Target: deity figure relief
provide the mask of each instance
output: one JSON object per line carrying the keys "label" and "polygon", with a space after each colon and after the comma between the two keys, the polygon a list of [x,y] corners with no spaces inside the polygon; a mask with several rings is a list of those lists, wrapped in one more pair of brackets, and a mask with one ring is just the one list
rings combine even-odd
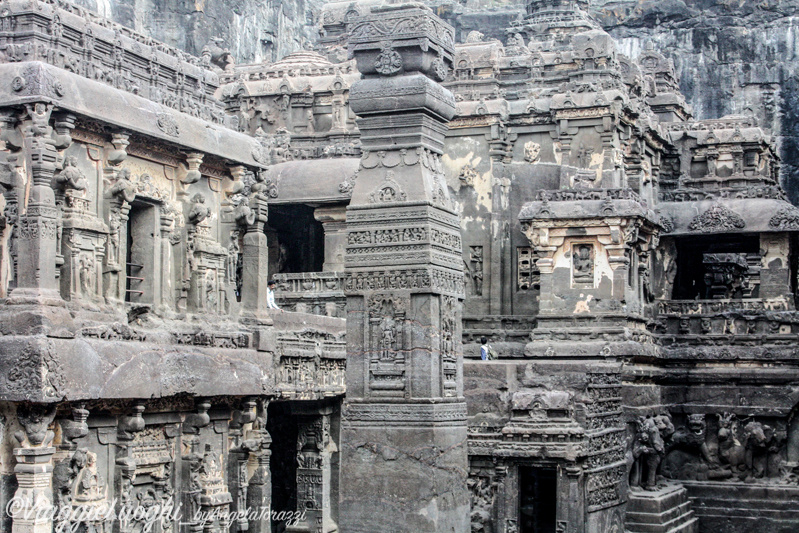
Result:
{"label": "deity figure relief", "polygon": [[132,203],[136,197],[137,191],[136,187],[131,178],[131,174],[129,168],[123,168],[118,171],[116,182],[112,185],[108,191],[108,195],[112,197],[118,197],[128,203]]}
{"label": "deity figure relief", "polygon": [[88,183],[84,175],[78,167],[78,162],[76,156],[68,156],[66,159],[64,169],[59,172],[55,177],[57,183],[63,188],[69,190],[84,191],[88,188]]}
{"label": "deity figure relief", "polygon": [[84,450],[77,450],[73,458],[73,463],[78,472],[73,488],[72,501],[81,504],[97,503],[105,500],[107,492],[107,487],[98,472],[96,462],[97,458],[95,453]]}
{"label": "deity figure relief", "polygon": [[393,358],[397,332],[396,324],[393,318],[389,317],[384,317],[380,324],[380,358],[384,360],[388,360]]}
{"label": "deity figure relief", "polygon": [[91,296],[93,292],[93,287],[92,289],[93,282],[94,262],[93,258],[88,255],[81,255],[79,262],[79,267],[78,271],[79,277],[79,287],[80,293],[84,296]]}
{"label": "deity figure relief", "polygon": [[120,238],[120,222],[118,214],[112,213],[109,220],[109,234],[106,243],[106,254],[108,265],[116,265],[119,248]]}
{"label": "deity figure relief", "polygon": [[573,278],[575,282],[588,282],[593,283],[594,275],[593,246],[590,244],[578,244],[573,247],[572,257],[573,269]]}
{"label": "deity figure relief", "polygon": [[203,221],[210,215],[210,208],[206,205],[206,199],[202,194],[198,193],[192,197],[192,206],[189,212],[188,217],[190,223],[196,225],[200,224]]}

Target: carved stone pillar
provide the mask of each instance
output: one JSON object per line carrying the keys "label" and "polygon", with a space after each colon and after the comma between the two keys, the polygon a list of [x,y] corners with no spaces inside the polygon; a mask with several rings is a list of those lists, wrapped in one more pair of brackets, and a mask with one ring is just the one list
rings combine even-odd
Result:
{"label": "carved stone pillar", "polygon": [[57,448],[50,446],[55,435],[48,428],[55,416],[55,406],[47,406],[36,404],[29,406],[18,406],[17,419],[23,430],[16,433],[14,437],[18,445],[13,451],[16,462],[14,472],[18,486],[14,498],[18,505],[12,512],[12,533],[52,533],[53,524],[52,515],[46,512],[53,503],[52,484],[53,465],[52,460]]}
{"label": "carved stone pillar", "polygon": [[353,533],[380,531],[424,533],[465,533],[469,528],[469,498],[467,486],[466,415],[462,389],[461,310],[463,294],[463,264],[459,221],[450,198],[440,160],[447,123],[456,110],[453,95],[436,82],[444,79],[453,54],[453,29],[437,18],[428,8],[408,5],[374,8],[370,15],[352,20],[349,47],[364,78],[350,88],[350,108],[357,114],[363,149],[361,168],[347,212],[348,245],[345,263],[347,306],[347,401],[342,419],[342,431],[341,530]]}
{"label": "carved stone pillar", "polygon": [[344,206],[336,207],[322,207],[315,209],[314,214],[316,220],[322,223],[324,234],[324,258],[323,271],[344,271],[344,255],[347,241],[346,226],[345,222],[346,216],[346,209]]}
{"label": "carved stone pillar", "polygon": [[4,331],[25,334],[60,327],[68,327],[72,320],[59,293],[57,272],[58,247],[61,231],[60,218],[53,188],[53,178],[61,160],[59,152],[70,144],[69,127],[71,123],[59,121],[59,133],[50,125],[53,105],[39,102],[25,105],[25,113],[17,131],[2,133],[6,144],[18,142],[24,155],[27,174],[27,193],[24,188],[18,189],[18,201],[13,243],[16,260],[16,283],[6,302],[8,306],[2,313],[0,321]]}
{"label": "carved stone pillar", "polygon": [[262,400],[258,408],[258,415],[253,425],[253,432],[258,434],[259,449],[250,455],[250,466],[254,467],[248,483],[247,501],[246,502],[247,508],[257,513],[258,518],[248,522],[248,531],[252,533],[271,533],[271,520],[269,514],[261,511],[271,509],[272,488],[270,466],[272,439],[266,428],[268,401]]}
{"label": "carved stone pillar", "polygon": [[130,204],[136,198],[136,188],[130,178],[129,170],[120,168],[121,163],[127,158],[128,135],[124,133],[113,133],[111,143],[114,148],[108,150],[106,156],[106,165],[104,169],[105,178],[110,185],[105,193],[109,200],[106,204],[108,209],[108,222],[109,234],[106,243],[105,263],[103,269],[103,280],[105,291],[105,298],[107,303],[120,303],[125,300],[126,292],[127,223]]}
{"label": "carved stone pillar", "polygon": [[248,462],[251,455],[260,449],[260,434],[250,431],[249,426],[256,419],[255,400],[245,400],[242,410],[234,410],[229,427],[229,435],[231,439],[228,464],[228,479],[229,487],[232,497],[231,512],[236,513],[236,530],[246,532],[249,528],[249,521],[246,512],[249,486],[248,479]]}
{"label": "carved stone pillar", "polygon": [[175,228],[175,214],[169,204],[162,204],[160,208],[159,231],[160,229],[160,254],[162,269],[160,280],[160,295],[157,295],[158,301],[156,302],[161,313],[167,314],[175,311],[175,290],[176,292],[172,246],[172,239]]}
{"label": "carved stone pillar", "polygon": [[746,274],[748,270],[748,266],[745,254],[733,253],[723,253],[709,254],[705,253],[703,257],[703,263],[705,270],[704,279],[707,293],[706,297],[712,299],[725,299],[741,297],[741,292],[746,283]]}
{"label": "carved stone pillar", "polygon": [[287,532],[298,532],[312,531],[316,533],[329,533],[338,531],[338,527],[331,514],[331,453],[335,448],[330,437],[330,417],[333,408],[323,408],[310,415],[307,411],[292,411],[301,413],[298,424],[296,484],[297,490],[297,511],[306,515],[296,525],[287,527]]}
{"label": "carved stone pillar", "polygon": [[35,103],[26,105],[26,113],[20,128],[30,187],[26,205],[19,208],[15,233],[18,263],[16,288],[12,291],[10,303],[36,303],[50,305],[64,305],[57,288],[56,265],[58,226],[58,212],[55,202],[55,193],[51,186],[59,157],[58,149],[50,121],[53,104]]}
{"label": "carved stone pillar", "polygon": [[243,220],[247,225],[247,229],[243,238],[242,263],[242,280],[241,299],[242,313],[246,316],[267,323],[271,322],[267,310],[267,297],[268,265],[269,259],[267,238],[264,230],[268,216],[267,198],[256,191],[250,199],[246,214],[242,215]]}

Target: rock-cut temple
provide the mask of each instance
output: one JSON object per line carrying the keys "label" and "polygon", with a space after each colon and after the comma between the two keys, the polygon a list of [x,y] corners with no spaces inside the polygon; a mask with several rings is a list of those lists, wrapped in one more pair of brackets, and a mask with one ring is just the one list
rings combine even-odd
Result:
{"label": "rock-cut temple", "polygon": [[[196,58],[63,0],[1,0],[0,5],[0,496],[1,533],[781,533],[799,531],[799,316],[796,312],[799,212],[785,197],[773,140],[755,115],[697,119],[681,93],[673,60],[651,46],[628,58],[589,14],[586,0],[530,0],[502,41],[458,31],[422,4],[362,0],[324,4],[316,46],[270,63],[238,65],[218,39]],[[155,519],[138,510],[170,509],[181,511]],[[272,279],[277,310],[267,305]]]}

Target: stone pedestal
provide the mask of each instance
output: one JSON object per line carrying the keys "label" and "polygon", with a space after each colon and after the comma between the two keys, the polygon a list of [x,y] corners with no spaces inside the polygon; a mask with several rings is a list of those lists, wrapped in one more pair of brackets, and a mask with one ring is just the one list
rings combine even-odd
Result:
{"label": "stone pedestal", "polygon": [[374,8],[370,15],[353,20],[349,48],[365,78],[352,86],[349,99],[362,135],[363,158],[347,214],[347,246],[345,260],[345,293],[347,297],[347,401],[342,419],[341,530],[350,533],[385,531],[415,533],[465,533],[469,528],[469,498],[467,488],[466,410],[462,380],[461,313],[463,286],[460,227],[444,178],[441,157],[446,123],[455,114],[454,96],[436,82],[443,80],[452,57],[453,31],[426,8],[410,5]]}
{"label": "stone pedestal", "polygon": [[697,531],[698,522],[693,513],[686,489],[681,484],[669,484],[654,491],[635,490],[630,492],[626,513],[626,530],[630,533],[693,533]]}

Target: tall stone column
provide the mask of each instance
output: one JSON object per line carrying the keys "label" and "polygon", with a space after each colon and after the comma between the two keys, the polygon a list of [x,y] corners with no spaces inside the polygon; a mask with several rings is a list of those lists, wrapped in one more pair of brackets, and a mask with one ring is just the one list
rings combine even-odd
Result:
{"label": "tall stone column", "polygon": [[441,157],[447,122],[456,112],[453,95],[436,82],[442,81],[453,58],[453,30],[424,6],[406,5],[374,8],[371,14],[352,21],[349,47],[364,78],[352,86],[349,99],[362,135],[363,153],[359,175],[347,213],[348,242],[345,260],[348,352],[347,381],[348,392],[341,432],[341,532],[364,533],[383,531],[418,533],[465,533],[469,528],[469,499],[467,487],[466,410],[462,389],[461,311],[463,280],[459,222],[442,173]]}
{"label": "tall stone column", "polygon": [[265,323],[271,323],[267,310],[268,254],[268,244],[264,228],[267,221],[268,209],[266,197],[258,192],[254,192],[249,200],[249,204],[240,206],[235,215],[238,221],[246,225],[247,229],[243,238],[242,261],[242,282],[241,297],[242,315]]}
{"label": "tall stone column", "polygon": [[57,225],[58,212],[55,202],[55,193],[51,186],[59,155],[52,137],[53,128],[49,125],[52,108],[51,104],[37,103],[27,106],[27,117],[23,124],[24,148],[27,157],[28,171],[31,182],[30,194],[25,212],[19,216],[18,248],[20,265],[17,288],[12,292],[12,296],[27,296],[37,300],[41,298],[60,300],[56,281]]}
{"label": "tall stone column", "polygon": [[[6,332],[13,331],[18,334],[28,334],[46,329],[67,326],[71,320],[59,290],[57,263],[59,256],[59,241],[61,233],[61,221],[53,187],[53,179],[62,157],[59,151],[68,147],[73,142],[69,134],[74,125],[71,117],[57,120],[55,129],[50,123],[54,105],[42,102],[25,104],[25,110],[18,132],[4,133],[3,138],[7,144],[19,141],[25,157],[28,191],[24,198],[18,198],[16,225],[14,231],[16,258],[16,286],[10,293],[6,304],[21,307],[8,308],[0,320]],[[11,125],[5,121],[5,128]]]}

